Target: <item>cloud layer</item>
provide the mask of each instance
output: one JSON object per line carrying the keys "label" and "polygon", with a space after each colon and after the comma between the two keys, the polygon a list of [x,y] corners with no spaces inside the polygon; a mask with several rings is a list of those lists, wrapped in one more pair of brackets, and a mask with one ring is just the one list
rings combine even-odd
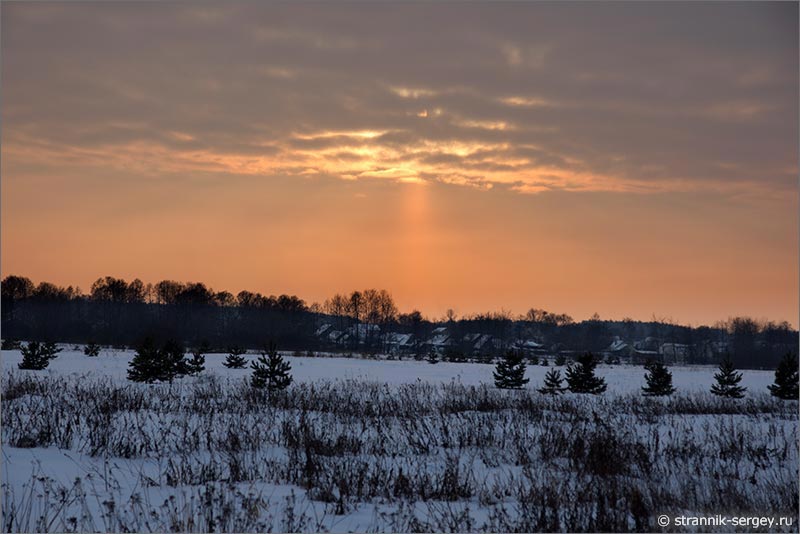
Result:
{"label": "cloud layer", "polygon": [[527,194],[555,190],[657,193],[681,191],[712,191],[773,196],[788,194],[797,183],[797,4],[623,4],[471,3],[413,4],[293,4],[7,3],[3,4],[3,157],[17,164],[86,165],[137,172],[144,178],[197,173],[312,177],[409,182],[439,182],[484,188],[504,187]]}

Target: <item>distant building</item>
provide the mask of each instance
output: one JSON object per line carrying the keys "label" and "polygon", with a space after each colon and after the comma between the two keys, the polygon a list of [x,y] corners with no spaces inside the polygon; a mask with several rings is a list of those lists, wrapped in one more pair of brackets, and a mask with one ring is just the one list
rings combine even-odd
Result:
{"label": "distant building", "polygon": [[437,327],[432,332],[432,336],[421,345],[424,352],[434,352],[438,354],[444,354],[445,351],[457,345],[456,344],[449,334],[446,327]]}
{"label": "distant building", "polygon": [[617,336],[608,347],[600,352],[604,357],[621,362],[630,362],[632,353],[634,351],[633,347],[619,337]]}
{"label": "distant building", "polygon": [[462,345],[465,349],[466,352],[473,354],[486,354],[494,352],[497,348],[498,344],[492,335],[487,334],[475,333],[471,333],[465,335],[462,339]]}
{"label": "distant building", "polygon": [[413,334],[396,333],[392,332],[384,335],[383,342],[388,352],[392,354],[407,354],[413,352],[415,345],[415,338]]}
{"label": "distant building", "polygon": [[659,348],[660,344],[659,340],[653,337],[649,336],[641,340],[635,341],[633,345],[636,350],[649,352],[653,352],[657,353]]}
{"label": "distant building", "polygon": [[512,343],[511,347],[512,349],[523,353],[528,356],[539,355],[547,355],[549,352],[545,345],[534,340],[528,339],[519,339]]}
{"label": "distant building", "polygon": [[322,325],[315,331],[314,336],[320,338],[324,337],[326,334],[330,332],[333,328],[332,324],[328,323],[326,323]]}

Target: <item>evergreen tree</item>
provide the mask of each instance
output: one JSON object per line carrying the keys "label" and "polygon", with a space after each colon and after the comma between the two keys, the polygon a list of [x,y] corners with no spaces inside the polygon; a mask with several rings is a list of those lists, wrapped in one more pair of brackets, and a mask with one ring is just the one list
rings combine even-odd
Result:
{"label": "evergreen tree", "polygon": [[240,369],[244,368],[246,364],[246,358],[242,355],[246,353],[246,349],[234,345],[228,349],[229,354],[228,355],[223,363],[224,367],[235,369]]}
{"label": "evergreen tree", "polygon": [[189,371],[185,357],[185,350],[182,344],[173,340],[168,340],[161,349],[162,367],[162,375],[161,380],[170,381],[179,376],[186,375]]}
{"label": "evergreen tree", "polygon": [[798,400],[798,357],[792,353],[786,353],[775,372],[775,379],[773,385],[767,386],[773,396],[786,400]]}
{"label": "evergreen tree", "polygon": [[43,344],[37,341],[32,341],[20,349],[23,357],[22,362],[18,364],[18,369],[33,370],[43,370],[48,366],[51,359],[50,355]]}
{"label": "evergreen tree", "polygon": [[564,355],[560,354],[558,355],[557,355],[554,361],[554,365],[559,366],[561,366],[565,365],[566,361],[566,357]]}
{"label": "evergreen tree", "polygon": [[662,396],[671,395],[675,390],[672,384],[672,374],[663,363],[659,361],[651,360],[645,366],[646,371],[645,376],[646,386],[641,387],[645,396]]}
{"label": "evergreen tree", "polygon": [[563,393],[568,389],[563,386],[563,380],[560,371],[556,369],[552,369],[545,375],[544,387],[538,390],[542,393],[554,395]]}
{"label": "evergreen tree", "polygon": [[746,388],[738,385],[742,378],[742,374],[735,371],[734,365],[728,357],[719,365],[719,372],[713,376],[718,383],[711,385],[711,393],[720,396],[728,398],[743,398]]}
{"label": "evergreen tree", "polygon": [[196,348],[192,351],[192,358],[187,360],[185,364],[187,374],[192,375],[197,375],[205,370],[205,354],[208,350],[208,343],[203,343],[200,347]]}
{"label": "evergreen tree", "polygon": [[540,360],[540,365],[543,366],[549,366],[548,358],[544,357]]}
{"label": "evergreen tree", "polygon": [[594,357],[591,353],[585,353],[577,359],[576,363],[567,367],[566,376],[570,391],[577,393],[599,394],[605,392],[607,385],[604,379],[596,376],[595,371],[597,364]]}
{"label": "evergreen tree", "polygon": [[161,379],[162,371],[161,353],[152,338],[147,337],[136,349],[136,353],[130,363],[127,376],[130,381],[152,383]]}
{"label": "evergreen tree", "polygon": [[270,393],[274,391],[285,389],[291,384],[292,380],[290,363],[284,360],[278,352],[275,343],[270,343],[266,349],[262,351],[261,355],[256,362],[252,362],[251,365],[253,372],[251,379],[251,385],[255,388],[261,389],[266,387]]}
{"label": "evergreen tree", "polygon": [[178,376],[187,374],[188,370],[184,356],[184,350],[181,344],[173,340],[169,340],[160,349],[151,338],[146,338],[138,347],[134,356],[129,365],[128,374],[128,380],[151,383],[158,381],[171,381]]}
{"label": "evergreen tree", "polygon": [[496,387],[503,389],[520,389],[528,383],[530,379],[525,378],[526,365],[521,353],[514,351],[508,351],[505,356],[498,361],[493,375]]}
{"label": "evergreen tree", "polygon": [[91,342],[84,347],[84,354],[91,357],[95,357],[99,356],[100,350],[100,346],[94,342]]}

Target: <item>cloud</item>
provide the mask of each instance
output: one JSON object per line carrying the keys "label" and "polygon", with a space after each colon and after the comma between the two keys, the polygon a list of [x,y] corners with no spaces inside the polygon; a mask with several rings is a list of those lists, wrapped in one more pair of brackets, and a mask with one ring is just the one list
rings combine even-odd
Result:
{"label": "cloud", "polygon": [[600,191],[654,194],[675,191],[736,191],[783,194],[796,185],[798,132],[796,123],[785,117],[797,117],[796,24],[797,5],[667,5],[433,4],[334,6],[234,4],[210,7],[179,4],[3,4],[4,61],[3,158],[19,162],[32,158],[55,169],[67,165],[138,169],[143,173],[228,173],[268,178],[273,174],[337,176],[345,180],[435,181],[484,188],[501,185],[522,193],[554,191]]}

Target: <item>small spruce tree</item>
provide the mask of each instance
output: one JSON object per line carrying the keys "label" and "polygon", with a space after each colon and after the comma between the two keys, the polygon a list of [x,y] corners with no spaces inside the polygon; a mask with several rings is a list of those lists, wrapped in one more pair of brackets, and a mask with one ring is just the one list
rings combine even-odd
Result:
{"label": "small spruce tree", "polygon": [[283,359],[281,355],[278,353],[276,344],[272,341],[262,352],[260,357],[256,361],[251,363],[253,371],[251,379],[251,385],[255,388],[263,389],[267,388],[270,393],[287,388],[292,383],[291,368],[291,364]]}
{"label": "small spruce tree", "polygon": [[233,369],[240,369],[244,368],[246,364],[246,360],[243,355],[247,352],[244,348],[234,345],[228,349],[229,354],[228,355],[223,363],[225,367]]}
{"label": "small spruce tree", "polygon": [[719,365],[719,372],[713,375],[717,383],[711,386],[711,393],[722,397],[731,398],[743,398],[746,388],[739,385],[742,378],[742,373],[736,372],[733,364],[728,357]]}
{"label": "small spruce tree", "polygon": [[86,356],[95,357],[99,356],[100,350],[100,346],[94,342],[91,342],[85,346],[83,351]]}
{"label": "small spruce tree", "polygon": [[798,357],[792,353],[787,353],[783,358],[775,372],[775,377],[774,384],[767,386],[772,395],[784,400],[798,400]]}
{"label": "small spruce tree", "polygon": [[31,370],[43,370],[48,366],[51,358],[44,345],[37,341],[32,341],[27,344],[27,346],[21,346],[22,360],[18,365],[18,369]]}
{"label": "small spruce tree", "polygon": [[565,365],[566,361],[566,357],[564,355],[560,354],[558,355],[557,355],[554,361],[554,365],[559,366],[561,366]]}
{"label": "small spruce tree", "polygon": [[129,380],[150,383],[161,381],[171,381],[179,376],[187,374],[188,370],[184,354],[184,349],[181,344],[173,340],[168,340],[160,349],[151,338],[147,338],[136,348],[136,353],[130,363],[127,375]]}
{"label": "small spruce tree", "polygon": [[526,365],[524,360],[522,354],[516,351],[508,351],[503,358],[499,360],[493,373],[496,387],[503,389],[521,389],[530,381],[525,377]]}
{"label": "small spruce tree", "polygon": [[672,384],[672,374],[662,362],[654,360],[646,362],[645,368],[646,372],[644,377],[647,385],[642,387],[643,394],[646,396],[664,396],[671,395],[675,390]]}
{"label": "small spruce tree", "polygon": [[192,375],[198,375],[205,370],[205,354],[208,349],[207,343],[192,350],[192,358],[188,359],[185,364],[187,374]]}
{"label": "small spruce tree", "polygon": [[185,350],[182,344],[174,340],[168,340],[161,349],[162,367],[162,373],[161,380],[170,382],[177,377],[188,374],[189,371],[185,357]]}
{"label": "small spruce tree", "polygon": [[574,365],[567,366],[566,375],[566,379],[569,385],[570,392],[578,393],[599,394],[607,390],[607,385],[604,379],[595,375],[595,370],[597,363],[592,353],[585,353],[579,357]]}
{"label": "small spruce tree", "polygon": [[540,392],[546,394],[557,395],[565,392],[568,389],[563,385],[563,381],[560,370],[555,369],[550,369],[545,376],[544,387],[539,389]]}
{"label": "small spruce tree", "polygon": [[136,349],[136,353],[130,363],[127,376],[130,381],[152,383],[161,379],[162,373],[162,368],[161,353],[153,339],[148,337],[140,343]]}

